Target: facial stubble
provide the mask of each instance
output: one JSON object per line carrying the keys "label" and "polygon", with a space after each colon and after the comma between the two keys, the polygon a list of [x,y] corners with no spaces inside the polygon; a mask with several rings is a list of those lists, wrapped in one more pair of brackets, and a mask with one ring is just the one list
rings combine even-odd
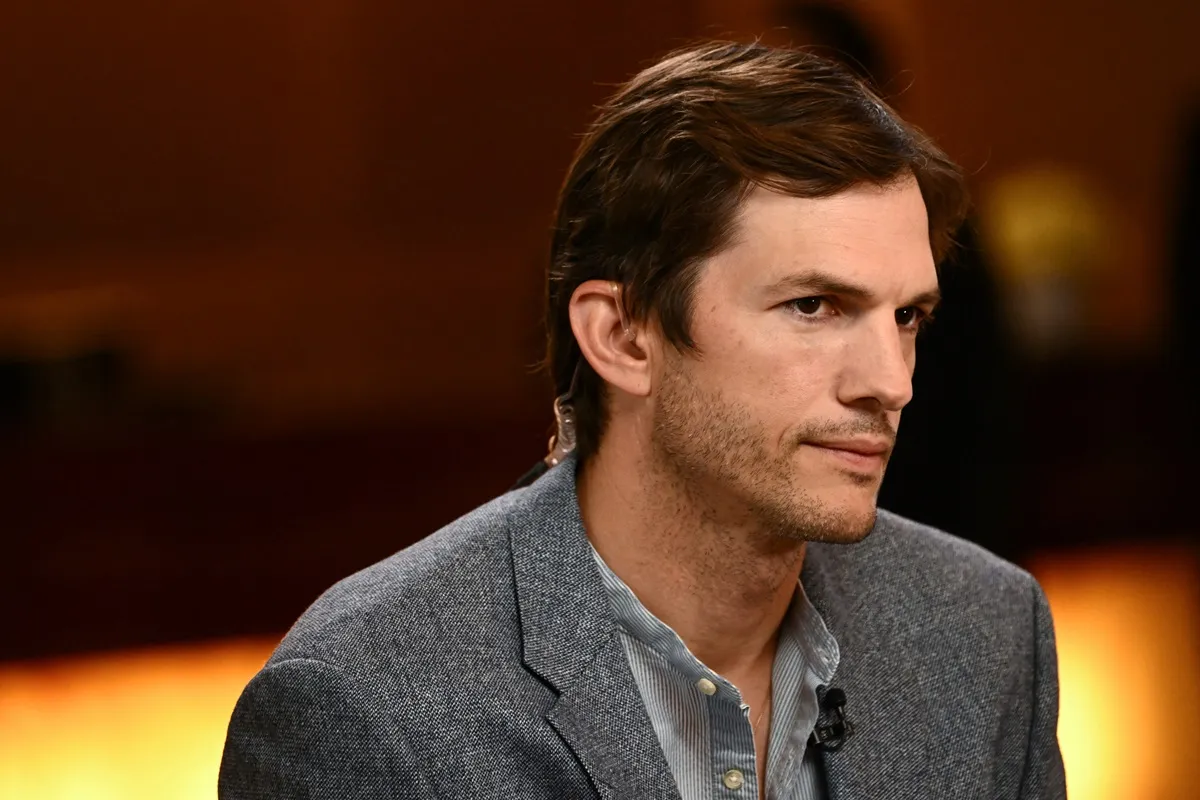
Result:
{"label": "facial stubble", "polygon": [[[888,427],[885,421],[872,419],[853,426],[812,423],[790,434],[786,445],[772,451],[766,426],[753,418],[750,409],[725,397],[719,390],[706,388],[695,380],[683,357],[662,375],[654,410],[652,444],[658,465],[701,518],[716,520],[743,517],[768,536],[793,541],[857,542],[866,536],[874,525],[874,507],[868,520],[823,501],[812,491],[794,483],[796,451],[804,441],[820,440],[837,433],[873,431]],[[846,472],[845,479],[861,485],[863,491],[877,480],[873,477]]]}

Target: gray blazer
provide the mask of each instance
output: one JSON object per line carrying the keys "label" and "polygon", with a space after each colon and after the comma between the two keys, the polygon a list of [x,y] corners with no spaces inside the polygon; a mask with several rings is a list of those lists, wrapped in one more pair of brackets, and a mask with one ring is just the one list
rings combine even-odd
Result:
{"label": "gray blazer", "polygon": [[[219,778],[220,800],[303,798],[322,800],[425,798],[673,798],[679,795],[633,678],[580,520],[574,485],[574,460],[569,459],[529,487],[505,494],[407,549],[335,585],[306,611],[239,699],[231,720]],[[1041,590],[1028,574],[969,543],[882,511],[872,535],[857,545],[810,544],[801,578],[808,594],[839,641],[842,657],[833,685],[844,689],[855,733],[841,749],[822,755],[831,800],[879,800],[890,798],[1065,798],[1063,767],[1056,737],[1058,695],[1055,647],[1049,610]]]}

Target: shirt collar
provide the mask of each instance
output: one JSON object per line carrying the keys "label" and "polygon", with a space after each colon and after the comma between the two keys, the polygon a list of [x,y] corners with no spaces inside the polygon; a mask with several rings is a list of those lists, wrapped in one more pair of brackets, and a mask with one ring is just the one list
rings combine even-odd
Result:
{"label": "shirt collar", "polygon": [[[645,608],[633,592],[612,570],[589,542],[593,556],[600,570],[604,586],[617,624],[627,634],[663,658],[689,681],[696,683],[704,679],[712,681],[720,694],[740,701],[740,695],[735,687],[695,657],[675,631]],[[832,680],[840,659],[838,643],[828,629],[821,615],[808,599],[802,585],[799,581],[780,630],[780,652],[796,652],[803,657],[817,684],[828,685]]]}

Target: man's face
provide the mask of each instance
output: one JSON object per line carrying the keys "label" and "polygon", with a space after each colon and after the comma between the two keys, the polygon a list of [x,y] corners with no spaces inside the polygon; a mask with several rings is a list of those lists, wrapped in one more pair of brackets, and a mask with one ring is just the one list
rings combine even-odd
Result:
{"label": "man's face", "polygon": [[698,352],[681,353],[666,345],[655,373],[653,439],[656,455],[705,509],[720,514],[749,515],[783,538],[857,542],[874,525],[876,500],[903,407],[911,400],[917,329],[937,301],[938,282],[930,246],[926,210],[916,181],[908,178],[886,188],[861,186],[824,199],[800,199],[756,188],[744,203],[731,245],[704,265],[695,290],[691,330]]}

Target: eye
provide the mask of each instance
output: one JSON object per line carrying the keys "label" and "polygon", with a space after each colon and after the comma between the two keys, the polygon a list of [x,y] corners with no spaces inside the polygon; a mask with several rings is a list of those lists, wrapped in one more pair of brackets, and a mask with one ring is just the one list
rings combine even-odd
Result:
{"label": "eye", "polygon": [[918,331],[931,319],[931,315],[921,308],[914,306],[911,306],[899,309],[895,312],[895,318],[897,323],[901,328],[913,331]]}
{"label": "eye", "polygon": [[811,296],[790,300],[785,304],[790,310],[799,315],[809,317],[815,317],[821,312],[823,308],[829,305],[828,299],[823,296]]}

